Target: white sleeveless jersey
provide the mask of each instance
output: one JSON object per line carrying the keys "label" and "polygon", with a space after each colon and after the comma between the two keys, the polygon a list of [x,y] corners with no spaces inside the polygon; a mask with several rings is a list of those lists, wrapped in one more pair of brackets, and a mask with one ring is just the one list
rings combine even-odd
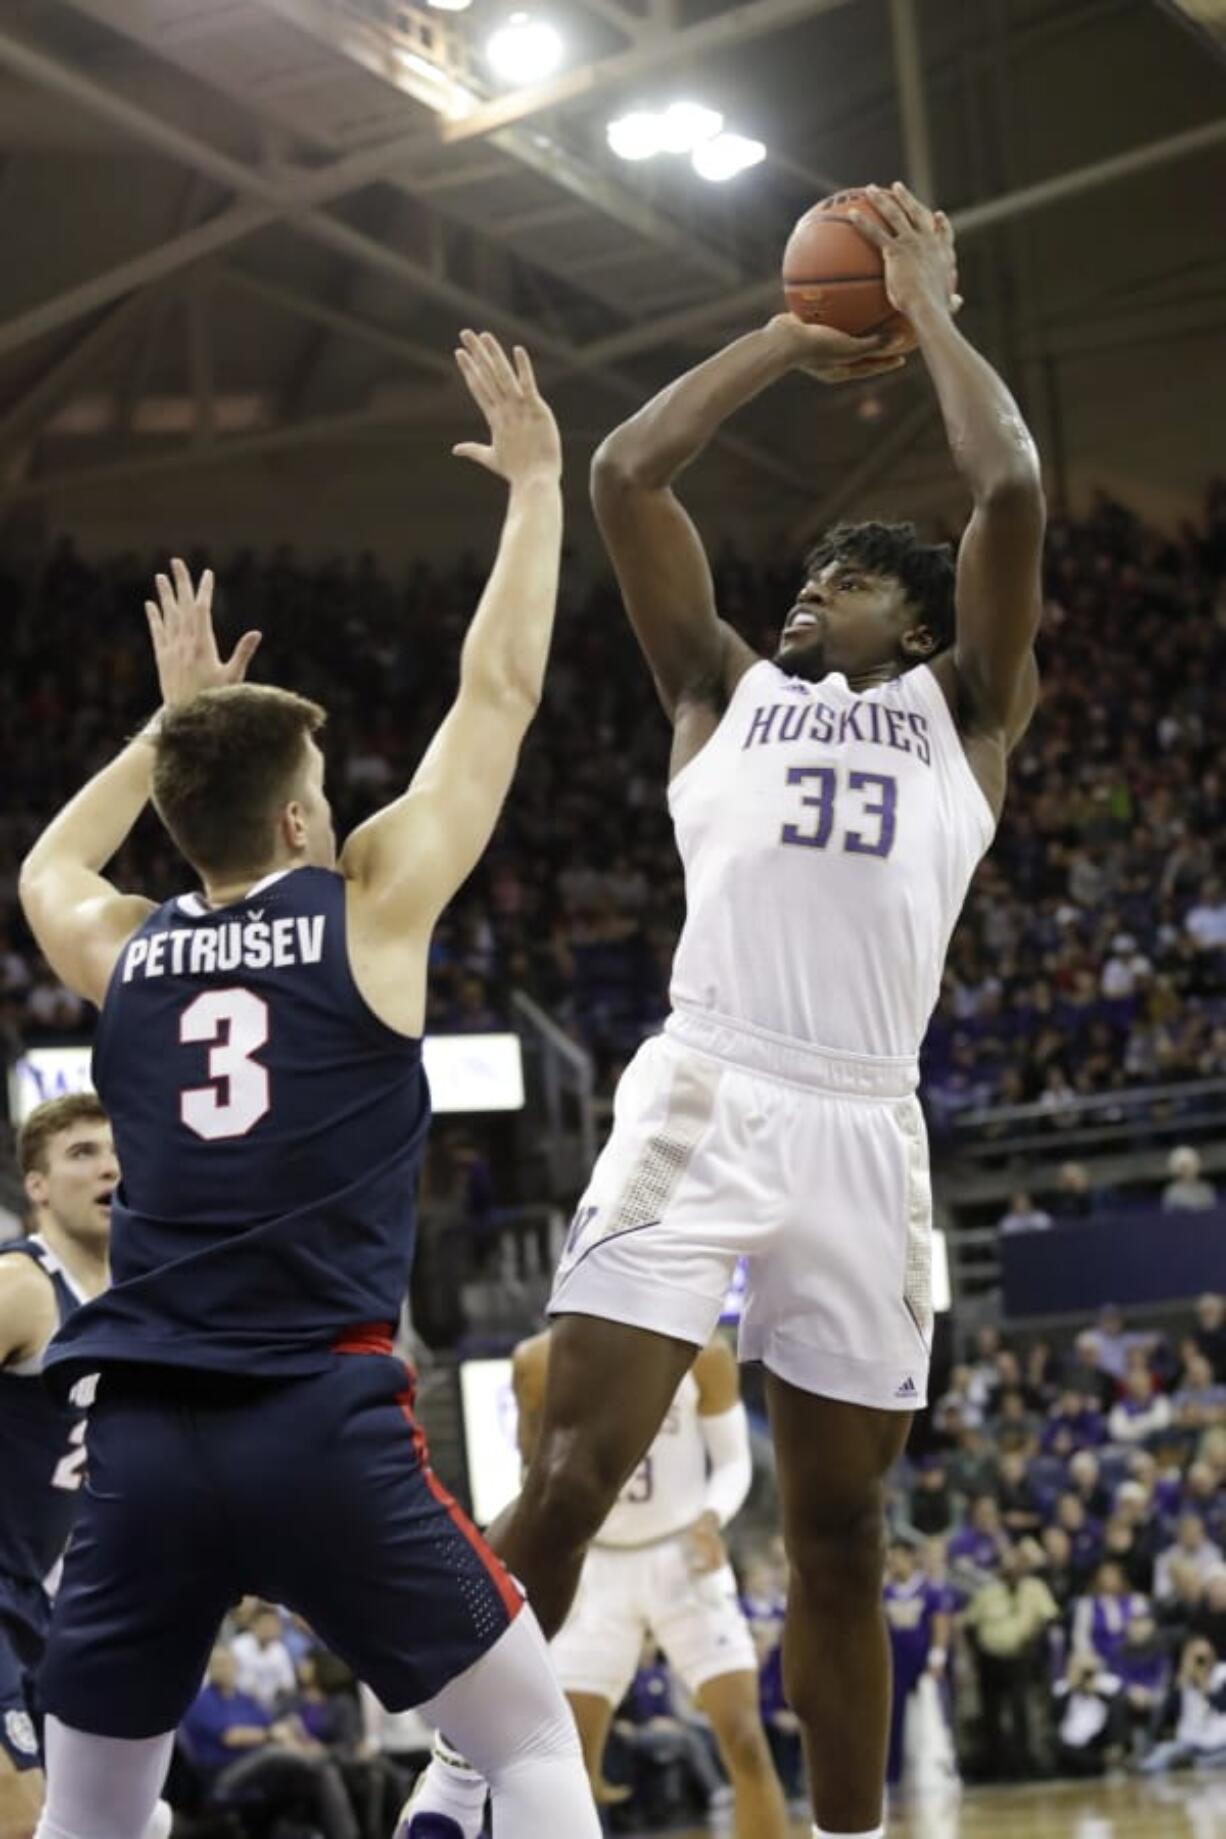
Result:
{"label": "white sleeveless jersey", "polygon": [[939,684],[926,665],[864,692],[853,691],[841,673],[810,684],[763,659],[742,677],[716,732],[670,784],[669,801],[686,879],[687,917],[674,961],[670,998],[675,1006],[849,1055],[915,1060],[936,1000],[949,941],[975,869],[996,828]]}
{"label": "white sleeveless jersey", "polygon": [[698,1416],[699,1389],[692,1373],[687,1373],[653,1444],[629,1480],[596,1537],[596,1545],[634,1547],[664,1539],[694,1524],[704,1510],[708,1459]]}

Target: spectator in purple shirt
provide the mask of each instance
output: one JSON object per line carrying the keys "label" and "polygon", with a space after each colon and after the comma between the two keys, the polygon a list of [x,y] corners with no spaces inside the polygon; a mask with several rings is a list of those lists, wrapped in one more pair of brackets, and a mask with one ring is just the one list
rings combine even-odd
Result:
{"label": "spectator in purple shirt", "polygon": [[1140,1616],[1153,1621],[1152,1608],[1148,1598],[1130,1590],[1124,1568],[1113,1560],[1100,1565],[1095,1575],[1092,1592],[1080,1598],[1075,1605],[1072,1624],[1072,1643],[1074,1650],[1095,1655],[1105,1668],[1118,1673],[1117,1663],[1130,1624]]}
{"label": "spectator in purple shirt", "polygon": [[903,1736],[908,1702],[926,1672],[944,1681],[951,1633],[951,1597],[947,1588],[925,1577],[920,1568],[918,1551],[905,1541],[897,1541],[890,1546],[884,1590],[884,1606],[892,1653],[892,1703],[887,1781],[895,1784],[902,1778]]}
{"label": "spectator in purple shirt", "polygon": [[1001,1520],[999,1507],[994,1496],[986,1493],[977,1496],[971,1503],[967,1522],[952,1535],[948,1549],[948,1560],[951,1577],[963,1589],[971,1590],[986,1577],[995,1573],[1009,1541]]}
{"label": "spectator in purple shirt", "polygon": [[325,1839],[358,1839],[358,1828],[341,1777],[326,1751],[308,1737],[297,1719],[275,1720],[255,1699],[237,1690],[237,1664],[229,1648],[220,1644],[213,1650],[204,1687],[189,1709],[181,1728],[186,1748],[197,1769],[209,1782],[211,1801],[217,1806],[258,1804],[288,1813],[301,1809]]}
{"label": "spectator in purple shirt", "polygon": [[1049,1411],[1041,1432],[1041,1447],[1044,1453],[1068,1458],[1078,1450],[1094,1448],[1106,1441],[1105,1421],[1094,1400],[1078,1392],[1065,1388]]}
{"label": "spectator in purple shirt", "polygon": [[1059,1497],[1056,1509],[1056,1522],[1066,1533],[1070,1541],[1072,1571],[1081,1588],[1088,1582],[1100,1559],[1101,1554],[1102,1532],[1100,1524],[1088,1515],[1081,1497],[1075,1493],[1066,1492]]}

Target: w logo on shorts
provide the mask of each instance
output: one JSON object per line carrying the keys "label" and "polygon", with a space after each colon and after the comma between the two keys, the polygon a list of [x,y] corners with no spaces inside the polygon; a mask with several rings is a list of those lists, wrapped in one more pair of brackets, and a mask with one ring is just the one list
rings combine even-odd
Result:
{"label": "w logo on shorts", "polygon": [[4,1720],[4,1733],[8,1743],[16,1754],[23,1757],[37,1757],[39,1749],[37,1737],[32,1719],[25,1711],[11,1709],[6,1712]]}

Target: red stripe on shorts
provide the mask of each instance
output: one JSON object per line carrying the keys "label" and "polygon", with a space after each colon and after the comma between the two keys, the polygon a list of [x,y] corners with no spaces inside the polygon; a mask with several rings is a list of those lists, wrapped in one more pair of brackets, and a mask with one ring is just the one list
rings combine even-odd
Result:
{"label": "red stripe on shorts", "polygon": [[414,1417],[415,1382],[411,1370],[406,1366],[408,1385],[397,1401],[409,1426],[414,1450],[419,1462],[422,1474],[433,1497],[446,1510],[454,1524],[482,1564],[497,1592],[510,1620],[514,1620],[523,1607],[526,1600],[501,1561],[466,1514],[431,1468],[425,1433]]}
{"label": "red stripe on shorts", "polygon": [[333,1344],[333,1352],[349,1354],[379,1354],[390,1355],[394,1352],[393,1339],[393,1325],[386,1323],[369,1323],[358,1325],[345,1331]]}

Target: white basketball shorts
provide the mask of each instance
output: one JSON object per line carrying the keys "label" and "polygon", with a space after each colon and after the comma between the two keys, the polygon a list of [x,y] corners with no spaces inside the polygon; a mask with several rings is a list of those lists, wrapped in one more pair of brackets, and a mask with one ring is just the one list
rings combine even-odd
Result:
{"label": "white basketball shorts", "polygon": [[663,1650],[673,1670],[693,1696],[710,1680],[732,1672],[757,1672],[758,1662],[751,1632],[738,1604],[736,1580],[730,1566],[696,1578],[690,1570],[684,1534],[637,1548],[591,1547],[571,1614],[551,1645],[551,1656],[564,1691],[593,1694],[617,1706],[632,1681],[648,1633]]}
{"label": "white basketball shorts", "polygon": [[912,1410],[925,1402],[931,1342],[931,1194],[925,1125],[915,1091],[915,1062],[833,1054],[737,1024],[678,1010],[662,1034],[644,1042],[618,1084],[612,1130],[572,1222],[550,1300],[550,1314],[581,1313],[611,1319],[705,1345],[720,1316],[738,1256],[747,1257],[748,1287],[738,1351],[799,1388],[839,1401],[885,1409]]}

